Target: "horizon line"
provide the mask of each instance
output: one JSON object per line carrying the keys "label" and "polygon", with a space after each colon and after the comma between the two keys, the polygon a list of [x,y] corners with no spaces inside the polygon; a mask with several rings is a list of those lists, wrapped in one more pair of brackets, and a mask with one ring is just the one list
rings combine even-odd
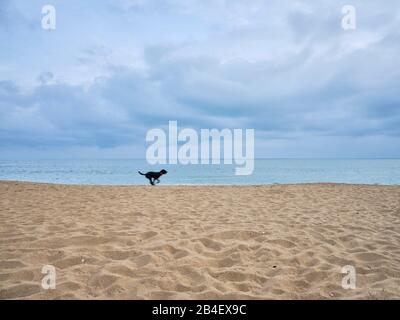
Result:
{"label": "horizon line", "polygon": [[[400,157],[258,157],[247,159],[250,160],[400,160]],[[102,158],[70,157],[65,158],[0,158],[0,161],[26,161],[49,160],[142,160],[146,161],[146,158],[125,157],[115,158]],[[199,158],[195,160],[201,161],[204,160],[220,160],[221,162],[225,160],[225,158]],[[170,163],[164,163],[167,165]]]}

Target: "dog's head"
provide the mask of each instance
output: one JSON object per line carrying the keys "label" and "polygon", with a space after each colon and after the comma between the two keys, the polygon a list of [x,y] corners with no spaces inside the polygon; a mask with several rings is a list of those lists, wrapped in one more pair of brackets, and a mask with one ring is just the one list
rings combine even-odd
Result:
{"label": "dog's head", "polygon": [[167,171],[164,169],[163,169],[159,172],[163,175],[167,174]]}

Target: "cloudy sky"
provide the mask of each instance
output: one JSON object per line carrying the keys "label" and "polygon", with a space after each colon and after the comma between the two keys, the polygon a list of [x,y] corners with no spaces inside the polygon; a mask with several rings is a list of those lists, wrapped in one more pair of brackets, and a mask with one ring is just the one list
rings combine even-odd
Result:
{"label": "cloudy sky", "polygon": [[[400,157],[400,2],[396,0],[300,1],[286,0],[47,0],[0,0],[0,158],[61,158],[65,157],[144,158],[146,146],[145,135],[150,128],[165,128],[170,120],[177,120],[180,127],[203,128],[254,128],[256,138],[255,153],[257,157]],[[356,8],[357,22],[356,30],[344,30],[341,25],[342,7],[348,3]],[[42,29],[42,5],[52,4],[56,9],[56,30]]]}

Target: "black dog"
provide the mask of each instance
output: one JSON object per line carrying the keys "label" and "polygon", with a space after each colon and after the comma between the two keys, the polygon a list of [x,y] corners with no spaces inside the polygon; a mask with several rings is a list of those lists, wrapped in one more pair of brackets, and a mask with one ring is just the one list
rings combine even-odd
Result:
{"label": "black dog", "polygon": [[148,172],[145,174],[138,171],[138,173],[145,176],[149,181],[151,185],[155,185],[155,181],[157,181],[157,183],[160,183],[159,178],[163,175],[167,174],[167,171],[163,169],[159,172]]}

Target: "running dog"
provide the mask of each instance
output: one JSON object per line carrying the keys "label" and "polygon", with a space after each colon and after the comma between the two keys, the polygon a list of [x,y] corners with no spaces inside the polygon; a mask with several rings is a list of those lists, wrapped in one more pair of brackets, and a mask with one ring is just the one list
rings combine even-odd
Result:
{"label": "running dog", "polygon": [[140,174],[145,176],[149,181],[151,185],[155,185],[155,182],[160,183],[160,182],[159,178],[163,175],[167,174],[167,171],[163,169],[161,171],[157,172],[149,172],[145,173],[145,174],[139,171],[137,172]]}

